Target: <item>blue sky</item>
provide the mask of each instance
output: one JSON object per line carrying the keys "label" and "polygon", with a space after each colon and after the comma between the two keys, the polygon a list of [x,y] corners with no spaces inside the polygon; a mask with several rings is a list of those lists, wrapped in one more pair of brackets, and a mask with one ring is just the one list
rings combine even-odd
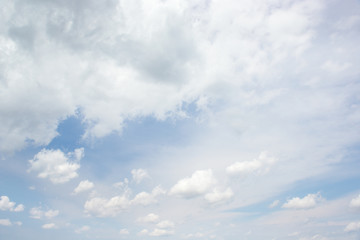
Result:
{"label": "blue sky", "polygon": [[194,0],[151,1],[131,0],[86,1],[0,0],[0,236],[5,239],[110,239],[234,239],[321,240],[360,239],[360,163],[359,159],[360,87],[360,2],[356,0],[343,1],[305,0],[238,1]]}

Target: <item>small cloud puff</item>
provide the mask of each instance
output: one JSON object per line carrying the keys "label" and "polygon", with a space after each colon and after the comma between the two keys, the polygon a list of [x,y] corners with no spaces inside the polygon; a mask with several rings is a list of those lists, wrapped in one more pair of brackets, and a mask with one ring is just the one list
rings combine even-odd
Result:
{"label": "small cloud puff", "polygon": [[31,161],[29,159],[30,167],[27,172],[31,172],[33,171],[38,172],[38,178],[48,178],[51,182],[55,184],[64,183],[78,176],[77,171],[80,167],[79,162],[84,155],[84,148],[74,149],[74,152],[70,152],[66,154],[60,150],[51,150],[43,149],[38,153],[34,157]]}
{"label": "small cloud puff", "polygon": [[30,211],[30,217],[34,219],[41,219],[45,217],[46,218],[50,219],[55,217],[59,214],[59,210],[51,210],[45,211],[41,210],[41,207],[36,207],[38,208],[31,208]]}
{"label": "small cloud puff", "polygon": [[85,181],[81,181],[78,186],[73,190],[74,194],[77,194],[78,193],[87,191],[93,188],[94,186],[95,185],[91,182],[87,180],[83,180]]}
{"label": "small cloud puff", "polygon": [[136,183],[139,183],[146,178],[149,178],[150,177],[147,171],[143,169],[133,169],[131,172],[133,179]]}
{"label": "small cloud puff", "polygon": [[279,206],[277,205],[281,202],[278,200],[276,200],[272,202],[269,206],[269,208],[273,208],[277,206]]}
{"label": "small cloud puff", "polygon": [[165,229],[170,228],[174,228],[175,224],[172,222],[168,220],[166,220],[159,222],[156,226],[159,228]]}
{"label": "small cloud puff", "polygon": [[146,206],[154,203],[157,203],[157,197],[166,193],[165,189],[164,191],[160,186],[158,186],[154,188],[151,193],[145,192],[141,192],[137,194],[131,202],[133,204],[137,204]]}
{"label": "small cloud puff", "polygon": [[42,225],[42,228],[45,229],[55,229],[56,227],[57,226],[53,223],[50,223]]}
{"label": "small cloud puff", "polygon": [[121,229],[119,232],[120,235],[129,235],[130,233],[127,229],[123,228],[125,229]]}
{"label": "small cloud puff", "polygon": [[256,174],[264,173],[268,172],[270,168],[277,160],[276,158],[268,156],[268,153],[264,151],[260,153],[259,157],[251,161],[248,161],[236,162],[226,168],[226,172],[230,175],[233,176],[244,175],[252,173],[258,173]]}
{"label": "small cloud puff", "polygon": [[284,204],[282,206],[283,208],[296,209],[305,209],[314,207],[321,201],[323,201],[323,199],[319,193],[315,194],[309,194],[303,198],[295,197],[289,200]]}
{"label": "small cloud puff", "polygon": [[212,189],[214,190],[205,195],[205,200],[210,203],[212,204],[221,203],[219,202],[224,202],[232,198],[234,194],[231,188],[229,186],[226,190],[222,191],[220,191],[216,188]]}
{"label": "small cloud puff", "polygon": [[344,231],[347,232],[359,231],[360,229],[360,222],[352,222],[350,223],[345,227]]}
{"label": "small cloud puff", "polygon": [[139,222],[148,223],[155,223],[159,221],[160,217],[157,215],[153,213],[151,213],[146,216],[140,218],[139,217],[137,221]]}
{"label": "small cloud puff", "polygon": [[358,196],[355,198],[351,200],[350,205],[352,207],[356,208],[360,208],[360,193],[359,196]]}
{"label": "small cloud puff", "polygon": [[5,226],[11,226],[12,224],[10,220],[8,219],[0,219],[0,225]]}
{"label": "small cloud puff", "polygon": [[111,216],[113,217],[123,210],[126,209],[130,206],[130,202],[127,196],[123,195],[124,196],[116,196],[109,199],[96,197],[89,200],[85,202],[84,208],[86,213],[93,214],[99,217],[107,217]]}
{"label": "small cloud puff", "polygon": [[8,211],[19,212],[24,210],[24,205],[22,204],[20,204],[16,206],[16,204],[15,202],[11,202],[8,196],[1,196],[0,199],[0,210],[4,211]]}
{"label": "small cloud puff", "polygon": [[79,233],[77,234],[84,232],[91,230],[90,229],[90,227],[85,225],[83,226],[82,227],[75,230],[75,233]]}
{"label": "small cloud puff", "polygon": [[209,170],[199,170],[194,172],[191,177],[189,177],[179,180],[171,189],[169,194],[171,195],[175,195],[186,198],[191,198],[199,196],[207,192],[213,187],[216,182],[216,180],[214,177],[211,169],[207,169]]}

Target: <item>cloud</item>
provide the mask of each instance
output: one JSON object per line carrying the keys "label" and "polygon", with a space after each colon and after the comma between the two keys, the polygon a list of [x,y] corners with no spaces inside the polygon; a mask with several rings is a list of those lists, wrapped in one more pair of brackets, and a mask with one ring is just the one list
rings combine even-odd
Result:
{"label": "cloud", "polygon": [[29,172],[33,171],[38,172],[38,178],[48,178],[51,182],[55,184],[64,183],[78,176],[77,171],[80,167],[79,162],[84,155],[84,148],[74,149],[74,152],[70,152],[66,154],[60,150],[50,150],[44,149],[37,153],[32,160],[29,160],[30,165]]}
{"label": "cloud", "polygon": [[359,231],[360,229],[360,222],[352,222],[350,223],[345,227],[344,231],[347,232]]}
{"label": "cloud", "polygon": [[131,172],[133,178],[136,183],[139,183],[146,178],[147,178],[151,177],[149,176],[147,171],[143,169],[133,169]]}
{"label": "cloud", "polygon": [[150,231],[149,236],[166,236],[173,235],[174,233],[174,231],[173,230],[161,229],[156,228],[151,232]]}
{"label": "cloud", "polygon": [[159,221],[160,217],[157,215],[153,213],[151,213],[146,216],[139,218],[138,219],[139,222],[148,223],[155,223]]}
{"label": "cloud", "polygon": [[295,197],[289,200],[281,206],[284,208],[295,209],[305,209],[315,207],[319,202],[323,201],[323,199],[319,193],[315,194],[309,194],[303,198]]}
{"label": "cloud", "polygon": [[93,188],[94,186],[95,185],[91,182],[87,180],[83,180],[85,181],[81,181],[78,186],[74,189],[74,194],[75,194],[82,192],[87,191]]}
{"label": "cloud", "polygon": [[0,210],[5,211],[10,211],[19,212],[24,210],[24,205],[22,204],[18,204],[16,207],[16,203],[10,201],[9,197],[5,196],[1,196],[0,199]]}
{"label": "cloud", "polygon": [[30,212],[30,217],[36,219],[40,219],[45,218],[50,219],[55,217],[59,214],[59,210],[51,210],[45,211],[41,210],[41,207],[36,207],[38,208],[31,208],[29,214]]}
{"label": "cloud", "polygon": [[166,193],[165,189],[164,191],[160,186],[158,186],[154,188],[151,193],[145,192],[141,192],[137,194],[131,202],[132,204],[149,205],[158,202],[157,197]]}
{"label": "cloud", "polygon": [[47,224],[42,225],[42,228],[45,229],[54,229],[58,227],[53,223],[49,223]]}
{"label": "cloud", "polygon": [[359,196],[358,196],[355,198],[351,200],[350,205],[352,207],[356,208],[360,208],[360,193]]}
{"label": "cloud", "polygon": [[274,200],[269,206],[269,208],[275,208],[273,207],[279,206],[277,205],[281,202],[278,200]]}
{"label": "cloud", "polygon": [[207,193],[204,197],[206,201],[207,201],[212,204],[214,204],[222,202],[227,201],[232,198],[234,194],[231,188],[229,187],[223,191],[220,191],[216,188],[213,189],[212,192]]}
{"label": "cloud", "polygon": [[263,173],[268,171],[271,165],[273,165],[277,160],[276,158],[268,156],[268,152],[261,152],[258,158],[255,159],[251,161],[236,162],[226,168],[227,173],[230,175],[242,175],[252,173]]}
{"label": "cloud", "polygon": [[156,224],[157,227],[162,229],[167,228],[174,228],[175,224],[172,222],[168,220],[163,220],[165,221],[162,221]]}
{"label": "cloud", "polygon": [[113,217],[129,207],[130,206],[130,202],[127,196],[123,195],[124,196],[116,196],[109,199],[96,197],[86,201],[84,205],[85,212],[89,214],[92,214],[99,217]]}
{"label": "cloud", "polygon": [[131,233],[126,229],[124,228],[120,230],[119,233],[121,235],[128,235]]}
{"label": "cloud", "polygon": [[148,229],[144,229],[139,232],[138,235],[141,236],[147,236],[145,235],[156,237],[163,236],[167,236],[175,234],[173,230],[161,229],[155,228],[154,230],[150,232]]}
{"label": "cloud", "polygon": [[209,170],[199,170],[194,172],[191,177],[189,177],[179,180],[171,189],[169,193],[170,195],[174,195],[186,198],[191,198],[199,196],[207,192],[213,187],[216,182],[216,180],[214,177],[211,169],[207,169]]}
{"label": "cloud", "polygon": [[12,224],[10,220],[8,219],[0,219],[0,225],[5,226],[11,226]]}
{"label": "cloud", "polygon": [[141,230],[138,234],[140,236],[144,236],[148,234],[150,232],[146,229]]}
{"label": "cloud", "polygon": [[75,230],[75,232],[79,234],[90,230],[90,227],[85,225],[83,226],[82,227]]}

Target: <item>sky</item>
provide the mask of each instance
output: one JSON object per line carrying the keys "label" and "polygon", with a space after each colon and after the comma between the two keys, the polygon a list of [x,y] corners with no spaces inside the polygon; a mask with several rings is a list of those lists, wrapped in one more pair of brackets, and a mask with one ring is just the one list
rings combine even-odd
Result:
{"label": "sky", "polygon": [[0,239],[76,240],[111,239],[302,240],[360,240],[360,0],[354,0],[127,0],[0,0]]}

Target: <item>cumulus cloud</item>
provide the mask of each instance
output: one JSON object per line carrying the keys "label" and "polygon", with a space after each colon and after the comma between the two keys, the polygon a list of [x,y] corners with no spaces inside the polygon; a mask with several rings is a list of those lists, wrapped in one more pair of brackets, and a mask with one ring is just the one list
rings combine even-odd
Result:
{"label": "cumulus cloud", "polygon": [[274,164],[277,160],[276,158],[272,157],[269,156],[267,152],[261,152],[258,158],[254,159],[255,160],[249,161],[235,162],[235,163],[227,167],[226,170],[229,175],[242,175],[252,173],[261,173],[266,172],[269,170],[270,166]]}
{"label": "cumulus cloud", "polygon": [[320,202],[324,200],[319,193],[315,194],[309,194],[307,195],[303,198],[295,197],[291,199],[290,199],[285,203],[281,206],[284,208],[295,209],[305,209],[314,207]]}
{"label": "cumulus cloud", "polygon": [[204,196],[205,200],[212,204],[214,204],[227,201],[232,198],[234,194],[231,188],[229,187],[223,191],[220,191],[216,188],[215,188],[210,192],[208,193]]}
{"label": "cumulus cloud", "polygon": [[0,219],[0,225],[5,226],[11,226],[12,224],[10,220],[8,219]]}
{"label": "cumulus cloud", "polygon": [[0,199],[0,210],[5,211],[10,211],[19,212],[24,210],[24,205],[22,204],[18,204],[17,206],[15,202],[11,202],[8,196],[1,196]]}
{"label": "cumulus cloud", "polygon": [[139,183],[146,178],[149,178],[150,177],[147,171],[143,169],[133,169],[131,172],[133,178],[136,183]]}
{"label": "cumulus cloud", "polygon": [[175,224],[172,222],[168,220],[164,220],[156,224],[157,227],[162,229],[166,228],[164,229],[169,228],[174,228]]}
{"label": "cumulus cloud", "polygon": [[45,211],[41,210],[41,207],[37,207],[35,208],[31,208],[29,214],[30,212],[30,217],[36,219],[41,219],[45,218],[50,219],[55,217],[59,214],[59,210],[52,210],[52,209]]}
{"label": "cumulus cloud", "polygon": [[84,148],[74,149],[74,152],[70,152],[66,154],[60,150],[50,150],[44,149],[37,153],[32,160],[29,160],[30,165],[29,172],[38,172],[38,178],[48,178],[51,182],[55,184],[64,183],[78,176],[77,171],[80,167],[79,162],[84,155]]}
{"label": "cumulus cloud", "polygon": [[75,230],[76,233],[82,233],[90,230],[90,227],[86,225],[82,226],[82,227]]}
{"label": "cumulus cloud", "polygon": [[173,235],[175,231],[166,229],[161,229],[155,228],[154,230],[150,232],[148,229],[144,229],[139,232],[138,235],[141,236],[154,236],[152,237],[166,236]]}
{"label": "cumulus cloud", "polygon": [[95,185],[91,182],[87,180],[83,180],[85,181],[81,181],[78,186],[73,190],[74,194],[76,194],[82,192],[87,191],[93,188],[94,186]]}
{"label": "cumulus cloud", "polygon": [[345,227],[344,231],[347,232],[359,231],[360,229],[360,222],[352,222],[350,223]]}
{"label": "cumulus cloud", "polygon": [[360,208],[360,195],[350,201],[350,206],[356,208]]}
{"label": "cumulus cloud", "polygon": [[196,171],[189,177],[179,180],[171,189],[169,193],[170,195],[174,195],[186,198],[191,198],[199,196],[207,192],[216,184],[216,180],[213,174],[211,169],[207,169],[209,170],[200,170]]}
{"label": "cumulus cloud", "polygon": [[130,206],[130,202],[127,196],[123,195],[124,196],[116,196],[109,199],[96,197],[86,201],[84,207],[86,213],[94,215],[100,217],[113,217],[129,207]]}
{"label": "cumulus cloud", "polygon": [[141,192],[137,194],[131,202],[133,204],[147,205],[151,204],[156,203],[158,202],[157,197],[166,193],[166,191],[159,186],[158,186],[154,188],[151,193],[145,192]]}
{"label": "cumulus cloud", "polygon": [[54,229],[58,227],[53,223],[49,223],[47,224],[42,225],[42,228],[45,229]]}
{"label": "cumulus cloud", "polygon": [[159,221],[160,217],[157,215],[153,213],[151,213],[146,216],[139,218],[138,219],[139,222],[148,223],[155,223]]}
{"label": "cumulus cloud", "polygon": [[119,232],[120,235],[129,235],[130,233],[127,229],[123,228],[125,229],[121,229]]}

